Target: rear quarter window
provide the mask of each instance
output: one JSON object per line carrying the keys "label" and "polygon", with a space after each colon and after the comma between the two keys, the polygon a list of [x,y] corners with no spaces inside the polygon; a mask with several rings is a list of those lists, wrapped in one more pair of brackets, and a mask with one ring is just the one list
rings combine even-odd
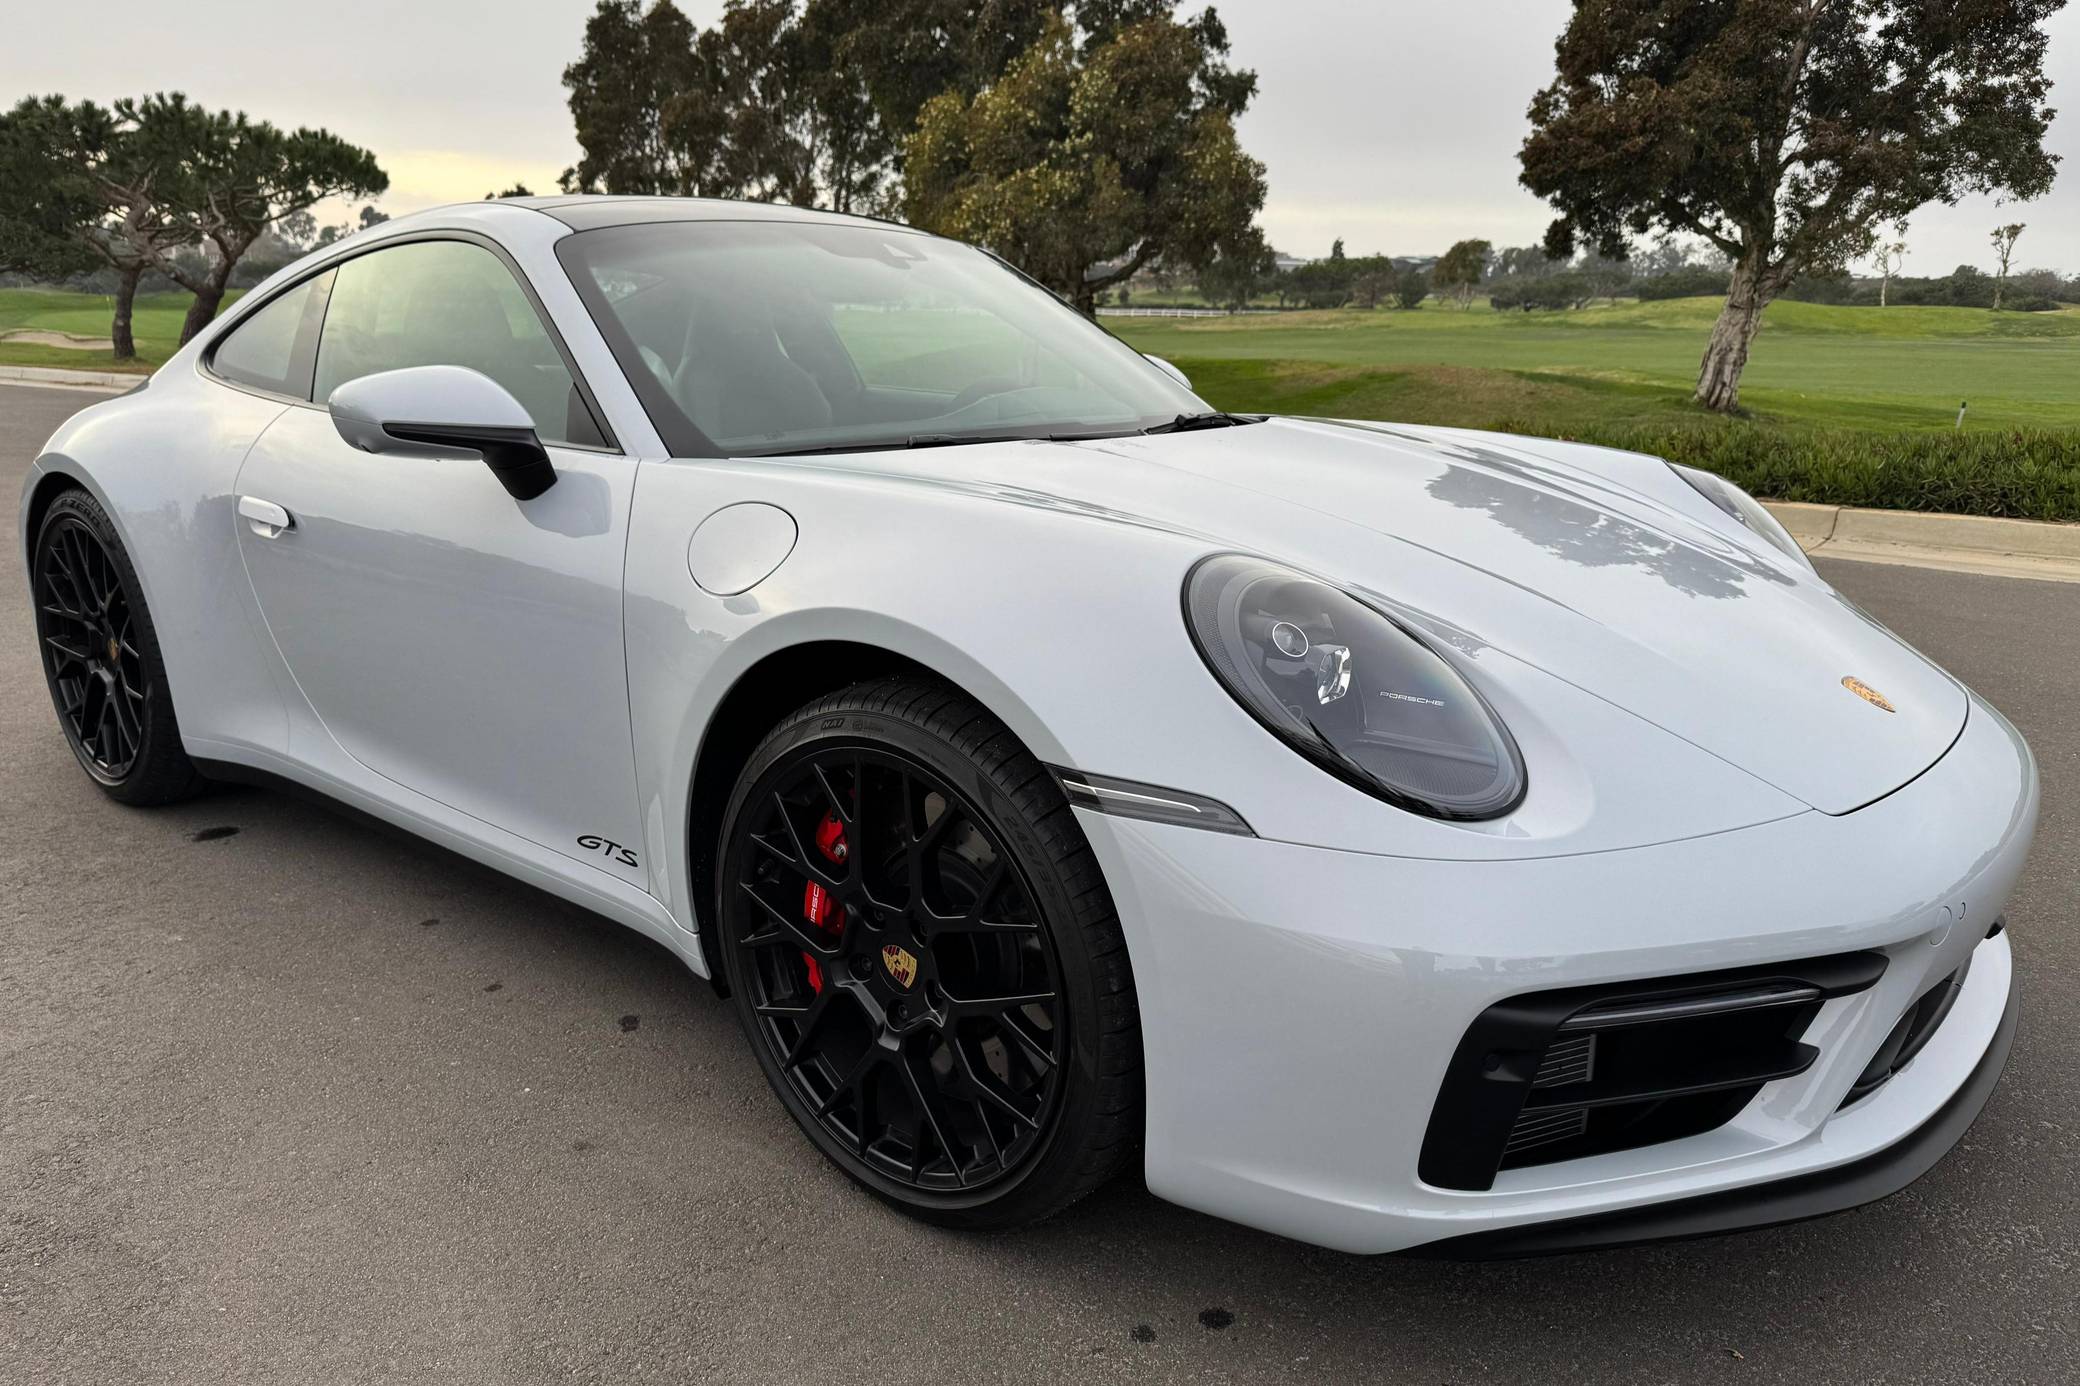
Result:
{"label": "rear quarter window", "polygon": [[261,390],[308,399],[318,320],[331,276],[330,271],[291,288],[237,324],[213,349],[209,364],[215,374],[227,380]]}

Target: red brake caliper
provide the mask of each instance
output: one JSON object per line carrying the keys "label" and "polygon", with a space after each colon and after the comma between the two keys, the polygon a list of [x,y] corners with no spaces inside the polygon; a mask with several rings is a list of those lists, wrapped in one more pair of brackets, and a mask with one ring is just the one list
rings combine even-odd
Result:
{"label": "red brake caliper", "polygon": [[[806,919],[820,931],[834,938],[842,934],[843,920],[831,895],[819,884],[812,880],[805,884],[803,909]],[[842,824],[833,813],[826,813],[816,829],[814,840],[817,849],[826,860],[835,865],[843,865],[849,851]],[[823,975],[818,961],[811,954],[803,952],[810,988],[819,995],[823,988]]]}

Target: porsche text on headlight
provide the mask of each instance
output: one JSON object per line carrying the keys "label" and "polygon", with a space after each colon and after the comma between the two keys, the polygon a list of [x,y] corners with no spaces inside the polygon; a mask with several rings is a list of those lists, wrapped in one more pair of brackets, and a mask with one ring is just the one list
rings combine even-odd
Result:
{"label": "porsche text on headlight", "polygon": [[1526,785],[1521,757],[1509,733],[1480,694],[1423,641],[1382,613],[1337,589],[1276,565],[1237,554],[1202,560],[1187,579],[1185,606],[1193,638],[1209,666],[1244,707],[1283,740],[1333,774],[1404,809],[1443,819],[1486,819],[1506,814],[1520,802]]}

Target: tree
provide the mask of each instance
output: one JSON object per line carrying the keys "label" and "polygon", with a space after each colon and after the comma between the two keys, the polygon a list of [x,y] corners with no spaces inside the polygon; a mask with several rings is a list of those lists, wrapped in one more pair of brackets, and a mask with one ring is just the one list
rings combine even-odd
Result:
{"label": "tree", "polygon": [[[55,278],[91,268],[97,259],[89,234],[108,210],[107,200],[89,169],[101,139],[81,132],[82,116],[59,97],[25,98],[0,118],[0,270]],[[103,114],[88,104],[97,119]]]}
{"label": "tree", "polygon": [[1878,245],[1875,254],[1875,263],[1881,274],[1880,308],[1888,306],[1891,279],[1903,269],[1908,247],[1902,239]]}
{"label": "tree", "polygon": [[1360,308],[1374,309],[1394,292],[1396,277],[1391,259],[1383,255],[1372,255],[1349,260],[1350,284],[1350,301]]}
{"label": "tree", "polygon": [[698,88],[698,73],[693,51],[694,27],[670,0],[657,0],[645,11],[638,0],[601,0],[586,24],[580,59],[565,68],[562,76],[582,153],[577,165],[565,170],[558,181],[565,192],[603,191],[626,194],[691,195],[696,191],[688,172],[686,150],[665,134],[664,109],[679,93]]}
{"label": "tree", "polygon": [[285,131],[239,112],[205,112],[175,93],[117,102],[117,117],[133,126],[147,158],[174,168],[175,175],[160,186],[170,219],[186,228],[210,252],[203,264],[155,252],[152,265],[194,295],[179,338],[184,345],[214,318],[239,259],[280,219],[332,198],[376,195],[387,189],[388,180],[371,153],[319,128]]}
{"label": "tree", "polygon": [[1871,251],[1879,228],[1934,200],[1953,204],[1970,191],[2003,191],[2026,200],[2049,189],[2057,161],[2042,148],[2048,122],[2045,24],[2065,0],[1722,0],[1676,5],[1657,0],[1576,0],[1573,16],[1557,43],[1557,76],[1529,107],[1533,130],[1521,149],[1521,181],[1560,213],[1546,236],[1549,250],[1568,254],[1584,239],[1609,255],[1625,254],[1632,238],[1658,229],[1695,235],[1720,248],[1734,263],[1728,296],[1701,363],[1696,400],[1715,411],[1736,410],[1740,376],[1766,306],[1803,271],[1839,268]]}
{"label": "tree", "polygon": [[1992,242],[1998,267],[1992,307],[1995,312],[2001,311],[2005,289],[2009,276],[2015,245],[2027,225],[2020,223],[2014,223],[1995,228],[1992,234]]}
{"label": "tree", "polygon": [[1291,294],[1305,307],[1316,309],[1340,308],[1349,301],[1351,294],[1352,264],[1342,252],[1342,242],[1338,239],[1328,257],[1297,266],[1289,274]]}
{"label": "tree", "polygon": [[1431,288],[1431,276],[1429,271],[1415,266],[1410,266],[1401,270],[1396,281],[1395,295],[1400,309],[1411,310],[1418,308],[1428,296]]}
{"label": "tree", "polygon": [[134,360],[133,307],[140,278],[177,250],[199,239],[191,224],[170,214],[169,200],[180,176],[181,144],[157,124],[181,125],[190,109],[178,94],[143,112],[110,110],[87,101],[74,105],[55,95],[25,99],[0,119],[0,267],[57,277],[101,262],[117,274],[110,336],[115,360]]}
{"label": "tree", "polygon": [[[889,156],[899,168],[905,157],[904,144],[928,102],[950,91],[970,100],[1001,77],[1013,62],[1039,41],[1061,6],[1053,0],[810,0],[803,22],[820,24],[846,35],[838,50],[858,75],[881,130],[889,135]],[[1127,9],[1116,0],[1077,6],[1087,34],[1116,32]],[[1127,0],[1132,3],[1170,8],[1160,0]]]}
{"label": "tree", "polygon": [[1198,274],[1198,288],[1210,304],[1235,310],[1246,307],[1269,283],[1276,273],[1276,254],[1258,233],[1254,238],[1243,238],[1233,249],[1225,249]]}
{"label": "tree", "polygon": [[522,197],[532,197],[536,195],[524,182],[516,182],[505,191],[495,192],[487,192],[482,200],[488,201]]}
{"label": "tree", "polygon": [[1210,8],[1187,25],[1173,18],[1174,0],[1123,0],[1112,6],[1078,5],[1077,28],[1059,13],[998,80],[971,98],[950,90],[927,102],[904,148],[905,213],[920,227],[988,246],[1090,315],[1099,293],[1158,260],[1202,271],[1225,254],[1241,254],[1262,241],[1254,221],[1265,196],[1263,166],[1240,150],[1233,123],[1255,92],[1254,74],[1229,68],[1227,35]]}
{"label": "tree", "polygon": [[[1630,284],[1635,274],[1629,260],[1603,255],[1592,250],[1585,252],[1571,271],[1563,269],[1562,274],[1571,273],[1579,276],[1587,288],[1591,300],[1598,297],[1614,299]],[[1577,306],[1587,306],[1586,302]]]}
{"label": "tree", "polygon": [[362,207],[355,221],[343,222],[324,227],[318,233],[314,243],[316,249],[328,246],[353,234],[358,230],[366,230],[389,220],[389,216],[370,204]]}
{"label": "tree", "polygon": [[862,36],[874,29],[875,0],[809,0],[790,40],[789,57],[804,86],[806,140],[814,152],[822,202],[839,213],[880,209],[891,172],[895,143],[866,79],[869,69],[860,52]]}
{"label": "tree", "polygon": [[299,254],[308,251],[312,246],[318,233],[317,221],[309,209],[303,209],[286,214],[277,221],[273,232],[285,246],[295,249]]}
{"label": "tree", "polygon": [[1457,298],[1462,310],[1470,307],[1474,288],[1483,280],[1492,246],[1487,240],[1469,239],[1455,243],[1438,262],[1433,273],[1433,282]]}
{"label": "tree", "polygon": [[1494,253],[1488,278],[1496,280],[1519,278],[1540,278],[1550,275],[1558,267],[1542,246],[1506,247]]}
{"label": "tree", "polygon": [[[583,157],[559,179],[563,190],[747,198],[854,210],[878,206],[891,171],[894,143],[868,77],[905,54],[891,44],[889,7],[861,0],[728,0],[716,25],[701,31],[668,0],[643,8],[637,0],[602,0],[587,24],[582,55],[562,74]],[[915,12],[923,0],[900,0],[893,10]]]}

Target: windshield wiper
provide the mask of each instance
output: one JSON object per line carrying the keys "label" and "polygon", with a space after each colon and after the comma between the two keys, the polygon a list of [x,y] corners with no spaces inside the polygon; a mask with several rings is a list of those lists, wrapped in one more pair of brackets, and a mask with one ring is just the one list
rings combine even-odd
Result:
{"label": "windshield wiper", "polygon": [[1194,413],[1181,413],[1171,421],[1150,426],[1141,431],[1145,434],[1160,434],[1195,431],[1213,428],[1248,425],[1263,422],[1268,416],[1213,411]]}

